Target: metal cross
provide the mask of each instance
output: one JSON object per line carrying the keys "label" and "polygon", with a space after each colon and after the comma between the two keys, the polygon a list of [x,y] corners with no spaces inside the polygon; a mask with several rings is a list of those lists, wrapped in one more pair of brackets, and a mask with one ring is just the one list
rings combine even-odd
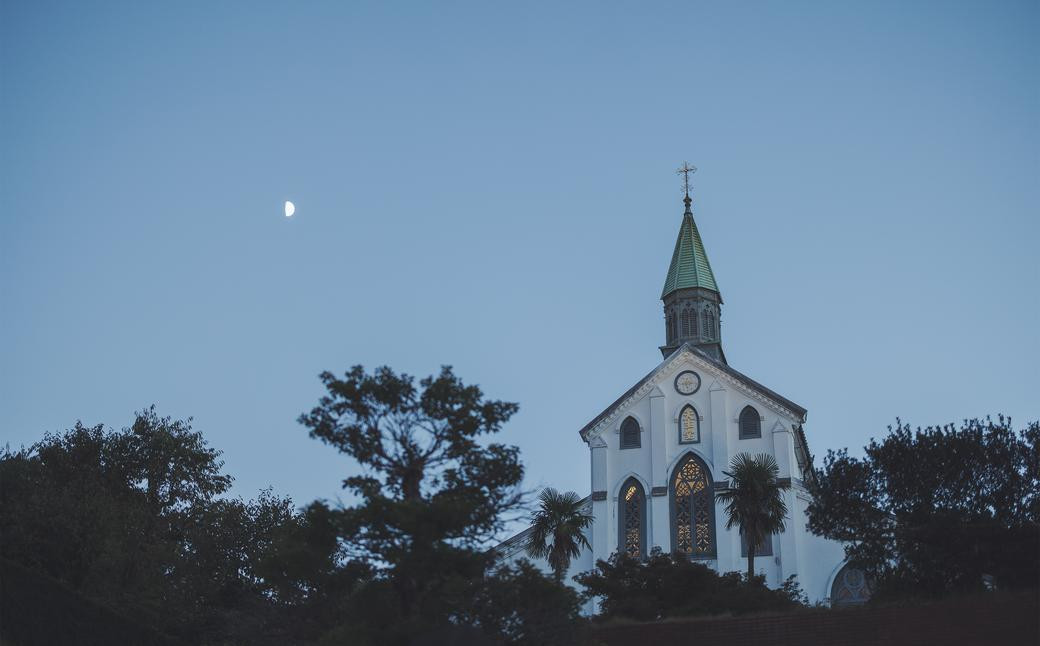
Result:
{"label": "metal cross", "polygon": [[695,173],[697,169],[696,167],[684,161],[682,166],[675,173],[684,175],[684,190],[686,197],[689,197],[689,173]]}

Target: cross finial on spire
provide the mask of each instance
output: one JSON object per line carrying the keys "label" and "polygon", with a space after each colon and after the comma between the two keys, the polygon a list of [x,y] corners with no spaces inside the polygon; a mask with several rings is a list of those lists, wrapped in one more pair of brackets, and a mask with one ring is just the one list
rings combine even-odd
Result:
{"label": "cross finial on spire", "polygon": [[689,200],[689,175],[696,172],[697,168],[694,166],[684,161],[682,166],[675,172],[678,174],[682,174],[684,177],[684,188],[685,198]]}

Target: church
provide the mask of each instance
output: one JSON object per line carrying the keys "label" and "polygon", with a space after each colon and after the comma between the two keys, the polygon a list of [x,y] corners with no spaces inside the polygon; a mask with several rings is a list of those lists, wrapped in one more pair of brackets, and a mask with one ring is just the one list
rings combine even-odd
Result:
{"label": "church", "polygon": [[[756,549],[755,568],[773,588],[794,574],[812,603],[850,604],[864,601],[869,593],[861,571],[843,566],[843,545],[810,533],[806,526],[809,494],[804,482],[814,476],[805,430],[807,410],[728,365],[721,338],[722,296],[693,216],[688,179],[691,168],[684,166],[687,180],[684,212],[661,295],[664,312],[664,344],[659,347],[664,360],[578,431],[579,439],[587,445],[591,467],[590,494],[583,503],[595,518],[586,535],[591,547],[573,561],[565,580],[620,551],[642,558],[655,548],[687,555],[720,572],[746,571],[746,547],[737,528],[727,531],[724,511],[713,494],[730,486],[723,472],[737,453],[770,454],[779,465],[781,481],[791,484],[784,494],[789,512],[784,533],[774,535]],[[530,528],[502,543],[497,550],[505,562],[525,557]]]}

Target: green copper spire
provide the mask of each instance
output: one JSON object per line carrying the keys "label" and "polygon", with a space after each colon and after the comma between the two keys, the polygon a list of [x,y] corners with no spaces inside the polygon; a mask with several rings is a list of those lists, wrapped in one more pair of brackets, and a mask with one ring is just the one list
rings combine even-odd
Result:
{"label": "green copper spire", "polygon": [[662,293],[662,299],[674,291],[689,288],[702,288],[718,292],[718,288],[691,210],[691,199],[688,194],[684,197],[685,211]]}

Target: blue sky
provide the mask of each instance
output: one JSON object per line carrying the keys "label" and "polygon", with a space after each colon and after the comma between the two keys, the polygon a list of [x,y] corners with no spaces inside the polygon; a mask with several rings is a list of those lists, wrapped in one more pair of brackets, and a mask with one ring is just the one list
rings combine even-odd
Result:
{"label": "blue sky", "polygon": [[[0,437],[15,448],[77,421],[127,426],[134,411],[155,402],[161,414],[188,418],[220,449],[243,497],[269,486],[301,502],[337,496],[352,464],[311,438],[294,420],[320,397],[319,371],[385,365],[422,377],[446,363],[490,395],[522,405],[501,439],[521,446],[529,487],[550,485],[588,493],[588,454],[576,431],[658,362],[664,331],[659,296],[682,211],[678,164],[695,163],[695,215],[725,301],[722,334],[731,365],[809,409],[808,438],[812,451],[861,446],[899,416],[917,425],[1006,412],[1021,424],[1040,415],[1040,279],[1036,259],[1040,165],[1040,4],[1035,2],[501,3],[65,3],[3,1],[0,17]],[[287,198],[298,205],[292,220],[281,215]]]}

